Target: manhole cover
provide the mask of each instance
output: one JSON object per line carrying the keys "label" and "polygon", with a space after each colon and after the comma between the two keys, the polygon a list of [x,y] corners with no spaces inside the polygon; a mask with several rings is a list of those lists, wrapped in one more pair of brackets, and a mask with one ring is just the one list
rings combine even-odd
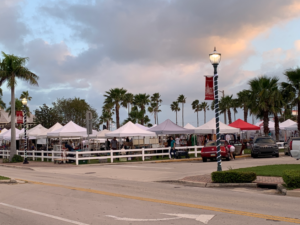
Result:
{"label": "manhole cover", "polygon": [[88,173],[84,173],[87,174],[93,174],[97,172],[86,172]]}

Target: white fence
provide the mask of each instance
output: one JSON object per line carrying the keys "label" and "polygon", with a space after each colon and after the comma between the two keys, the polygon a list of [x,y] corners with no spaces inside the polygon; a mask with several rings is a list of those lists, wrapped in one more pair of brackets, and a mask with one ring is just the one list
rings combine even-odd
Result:
{"label": "white fence", "polygon": [[[110,162],[113,163],[115,159],[120,159],[124,158],[128,159],[139,157],[144,161],[148,159],[152,156],[166,156],[170,157],[170,147],[163,148],[149,148],[121,150],[114,150],[92,151],[78,151],[74,152],[66,151],[55,151],[37,150],[33,150],[27,151],[27,158],[32,158],[32,160],[41,159],[43,162],[45,159],[53,161],[56,159],[61,159],[62,161],[73,160],[79,166],[79,161],[84,160],[91,160],[98,159],[99,161],[105,159],[110,159]],[[195,158],[196,157],[200,156],[202,146],[187,146],[183,147],[176,147],[176,150],[185,149],[189,149],[189,154],[194,154]],[[0,150],[0,158],[9,158],[10,150]],[[25,150],[17,150],[17,155],[24,157]]]}

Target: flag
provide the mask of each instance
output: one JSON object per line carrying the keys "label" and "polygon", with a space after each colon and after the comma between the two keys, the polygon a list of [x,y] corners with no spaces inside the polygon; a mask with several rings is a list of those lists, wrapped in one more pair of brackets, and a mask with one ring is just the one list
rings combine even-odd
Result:
{"label": "flag", "polygon": [[212,75],[211,77],[206,76],[205,79],[206,77],[205,88],[205,100],[214,100],[214,92],[213,83],[214,79]]}
{"label": "flag", "polygon": [[16,111],[16,116],[18,125],[19,124],[23,124],[23,112],[21,111]]}

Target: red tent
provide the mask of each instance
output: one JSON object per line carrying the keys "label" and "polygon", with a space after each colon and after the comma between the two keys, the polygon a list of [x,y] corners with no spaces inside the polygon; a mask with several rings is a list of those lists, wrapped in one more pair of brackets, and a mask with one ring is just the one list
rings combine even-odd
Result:
{"label": "red tent", "polygon": [[260,130],[260,127],[253,125],[244,121],[240,119],[239,119],[234,122],[230,124],[229,125],[229,126],[237,128],[240,128],[240,130]]}

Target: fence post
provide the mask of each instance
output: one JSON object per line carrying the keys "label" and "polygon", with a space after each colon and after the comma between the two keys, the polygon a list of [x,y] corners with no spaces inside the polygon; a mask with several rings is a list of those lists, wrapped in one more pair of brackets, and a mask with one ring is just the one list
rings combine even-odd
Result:
{"label": "fence post", "polygon": [[195,158],[197,158],[197,146],[194,147],[195,154]]}
{"label": "fence post", "polygon": [[145,151],[144,153],[144,148],[142,148],[142,161],[146,160],[145,159],[145,155],[144,157]]}
{"label": "fence post", "polygon": [[168,150],[169,155],[169,159],[171,159],[171,153],[170,155],[171,147],[169,147]]}
{"label": "fence post", "polygon": [[32,150],[33,161],[35,161],[35,150]]}
{"label": "fence post", "polygon": [[79,165],[78,155],[78,151],[76,151],[76,156],[75,154],[76,160],[76,165]]}
{"label": "fence post", "polygon": [[52,152],[51,156],[52,154],[52,162],[54,162],[54,151],[52,149],[51,153]]}
{"label": "fence post", "polygon": [[44,151],[42,149],[41,153],[42,151],[41,156],[41,161],[44,161]]}
{"label": "fence post", "polygon": [[113,163],[113,152],[111,148],[110,153],[111,159],[111,163]]}

